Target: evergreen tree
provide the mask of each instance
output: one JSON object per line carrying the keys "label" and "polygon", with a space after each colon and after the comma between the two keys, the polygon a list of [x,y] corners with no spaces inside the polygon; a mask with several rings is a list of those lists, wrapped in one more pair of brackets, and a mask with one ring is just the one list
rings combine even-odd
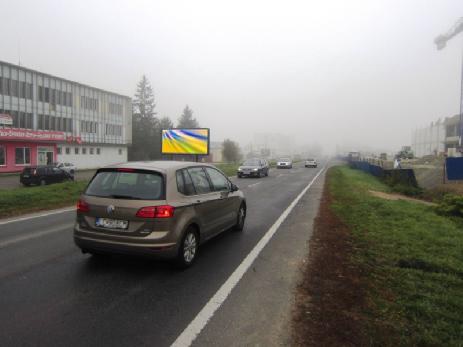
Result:
{"label": "evergreen tree", "polygon": [[193,112],[191,108],[190,109],[188,105],[187,104],[183,111],[183,114],[180,116],[177,128],[197,128],[200,126],[199,125],[198,121],[194,118],[193,117]]}
{"label": "evergreen tree", "polygon": [[160,138],[159,121],[157,117],[156,118],[154,95],[153,90],[149,81],[144,74],[137,86],[137,90],[132,104],[133,106],[132,131],[132,145],[129,151],[129,160],[151,160],[160,158]]}
{"label": "evergreen tree", "polygon": [[161,118],[159,122],[159,126],[161,130],[164,129],[170,129],[174,128],[174,125],[170,118],[166,116],[166,117]]}

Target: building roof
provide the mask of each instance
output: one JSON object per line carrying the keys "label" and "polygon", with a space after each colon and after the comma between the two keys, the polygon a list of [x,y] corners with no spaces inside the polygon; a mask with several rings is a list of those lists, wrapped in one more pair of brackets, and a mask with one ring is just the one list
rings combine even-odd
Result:
{"label": "building roof", "polygon": [[116,95],[120,97],[131,99],[129,96],[124,95],[106,90],[78,82],[69,80],[65,78],[60,77],[53,75],[28,68],[21,65],[18,65],[3,61],[0,60],[0,64],[8,65],[9,66],[13,68],[25,70],[29,72],[34,73],[40,74],[50,78],[54,78],[62,80],[66,82],[79,85],[85,87],[93,89],[106,93]]}

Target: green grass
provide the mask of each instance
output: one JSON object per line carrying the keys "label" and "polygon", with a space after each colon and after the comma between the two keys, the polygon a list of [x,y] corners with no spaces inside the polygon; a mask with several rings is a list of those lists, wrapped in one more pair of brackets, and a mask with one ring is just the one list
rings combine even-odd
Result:
{"label": "green grass", "polygon": [[214,164],[215,166],[221,170],[228,176],[235,176],[237,172],[237,170],[240,165],[239,163],[222,163],[218,164]]}
{"label": "green grass", "polygon": [[333,197],[332,208],[334,212],[351,230],[354,242],[354,251],[352,262],[361,268],[367,282],[368,326],[373,345],[463,346],[463,223],[461,219],[449,218],[436,214],[433,207],[406,201],[390,201],[371,196],[367,190],[390,192],[390,188],[372,176],[345,166],[331,168],[328,174],[328,186]]}
{"label": "green grass", "polygon": [[87,181],[79,181],[75,182],[67,182],[45,186],[29,187],[22,187],[10,190],[0,190],[0,218],[9,217],[37,211],[63,207],[72,205],[76,203],[79,196],[89,182]]}

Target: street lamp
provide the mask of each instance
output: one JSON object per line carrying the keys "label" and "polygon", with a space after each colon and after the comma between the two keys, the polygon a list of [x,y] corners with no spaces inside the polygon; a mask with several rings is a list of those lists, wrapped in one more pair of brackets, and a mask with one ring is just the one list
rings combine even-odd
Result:
{"label": "street lamp", "polygon": [[[435,38],[434,42],[436,45],[438,50],[445,48],[447,41],[454,37],[459,33],[463,31],[463,17],[461,17],[448,32],[439,36]],[[461,152],[462,148],[463,124],[463,54],[462,56],[462,63],[461,78],[460,101],[459,125],[459,149]]]}

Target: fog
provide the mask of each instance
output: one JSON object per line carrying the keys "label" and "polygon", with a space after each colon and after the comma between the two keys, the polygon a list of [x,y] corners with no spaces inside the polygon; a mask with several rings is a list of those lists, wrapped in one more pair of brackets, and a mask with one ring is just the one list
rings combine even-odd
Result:
{"label": "fog", "polygon": [[452,39],[444,50],[438,51],[433,42],[436,36],[447,31],[463,13],[463,1],[385,1],[196,1],[1,1],[0,60],[15,63],[37,70],[133,97],[138,80],[143,74],[147,75],[154,88],[158,114],[177,120],[186,104],[190,105],[201,125],[211,128],[212,140],[219,141],[229,137],[244,146],[254,140],[256,134],[280,134],[290,137],[295,145],[319,143],[326,153],[334,151],[338,144],[350,149],[375,148],[394,150],[410,144],[412,131],[442,117],[451,116],[459,112],[460,81],[463,34]]}

